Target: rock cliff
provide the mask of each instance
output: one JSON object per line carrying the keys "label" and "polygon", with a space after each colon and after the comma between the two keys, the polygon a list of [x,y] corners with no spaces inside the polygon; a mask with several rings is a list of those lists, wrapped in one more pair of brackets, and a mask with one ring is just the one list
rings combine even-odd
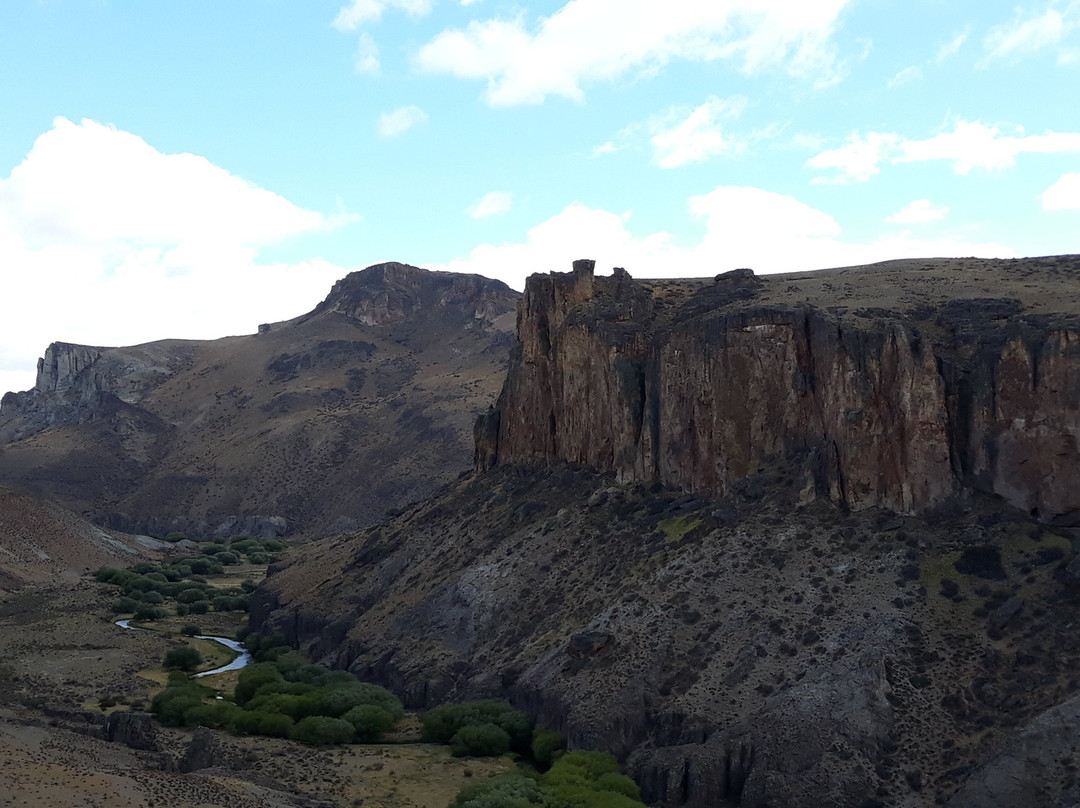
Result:
{"label": "rock cliff", "polygon": [[[613,471],[624,481],[658,481],[687,490],[722,494],[769,462],[799,458],[818,490],[854,509],[882,507],[903,513],[921,513],[965,489],[994,493],[1044,520],[1080,511],[1080,325],[1072,298],[1027,305],[1013,297],[955,299],[928,273],[906,272],[903,299],[871,307],[838,306],[844,296],[814,300],[798,276],[757,276],[739,269],[708,282],[636,282],[620,269],[610,277],[594,277],[592,261],[577,261],[572,273],[531,276],[518,312],[518,342],[498,404],[476,423],[477,466],[561,459]],[[891,265],[840,272],[857,296],[888,275]],[[1080,260],[1068,257],[1054,261],[1054,271],[1080,276]],[[995,262],[982,262],[981,271],[991,273]]]}

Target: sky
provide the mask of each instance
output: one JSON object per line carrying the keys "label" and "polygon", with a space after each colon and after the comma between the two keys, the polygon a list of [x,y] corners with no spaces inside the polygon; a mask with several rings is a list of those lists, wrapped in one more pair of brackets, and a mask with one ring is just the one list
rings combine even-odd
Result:
{"label": "sky", "polygon": [[500,278],[519,290],[531,272],[566,271],[574,258],[594,258],[601,274],[621,265],[636,277],[708,276],[744,265],[763,273],[852,265],[904,257],[1049,255],[1080,251],[1080,0],[812,0],[155,0],[0,0],[0,392],[31,388],[37,359],[52,341],[124,346],[165,338],[206,339],[241,333],[309,311],[346,273],[386,260]]}

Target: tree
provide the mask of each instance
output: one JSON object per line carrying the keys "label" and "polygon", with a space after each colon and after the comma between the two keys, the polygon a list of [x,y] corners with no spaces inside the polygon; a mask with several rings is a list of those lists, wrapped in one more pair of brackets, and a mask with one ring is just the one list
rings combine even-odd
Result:
{"label": "tree", "polygon": [[172,649],[165,655],[164,662],[164,667],[168,669],[176,669],[190,672],[195,670],[203,661],[203,657],[199,651],[193,647],[187,645]]}

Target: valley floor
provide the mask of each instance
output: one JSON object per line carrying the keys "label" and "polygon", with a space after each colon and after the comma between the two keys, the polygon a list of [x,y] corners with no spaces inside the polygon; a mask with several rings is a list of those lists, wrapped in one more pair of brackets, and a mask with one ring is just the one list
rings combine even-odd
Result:
{"label": "valley floor", "polygon": [[[30,808],[61,806],[167,806],[177,808],[227,804],[231,808],[278,808],[363,805],[387,808],[444,808],[463,785],[511,766],[508,761],[452,759],[447,748],[409,744],[356,745],[332,749],[315,749],[287,741],[265,738],[233,738],[216,732],[172,730],[154,724],[151,749],[135,749],[122,741],[138,742],[137,733],[106,742],[108,716],[98,705],[104,696],[116,698],[123,707],[147,704],[160,685],[147,675],[160,670],[160,659],[177,640],[151,632],[124,631],[113,625],[108,605],[113,592],[87,579],[73,587],[30,587],[0,600],[0,805]],[[199,620],[210,630],[230,635],[236,627],[214,626],[212,613]]]}

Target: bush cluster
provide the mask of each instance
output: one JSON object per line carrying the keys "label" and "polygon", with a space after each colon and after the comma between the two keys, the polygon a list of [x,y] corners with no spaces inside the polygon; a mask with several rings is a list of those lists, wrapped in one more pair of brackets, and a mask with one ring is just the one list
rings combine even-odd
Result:
{"label": "bush cluster", "polygon": [[532,722],[521,712],[513,708],[506,701],[479,701],[456,704],[441,705],[427,712],[423,717],[423,739],[429,742],[450,744],[454,756],[497,756],[513,751],[521,755],[530,755],[534,728]]}
{"label": "bush cluster", "polygon": [[458,793],[450,808],[526,808],[533,805],[548,808],[644,808],[638,787],[631,779],[621,774],[614,757],[596,752],[574,751],[560,754],[545,774],[520,770],[501,775],[487,782],[467,787]]}
{"label": "bush cluster", "polygon": [[[222,575],[227,567],[245,561],[249,563],[270,563],[288,546],[281,540],[263,540],[238,535],[231,539],[200,544],[201,554],[186,557],[164,564],[140,563],[123,570],[107,567],[99,568],[94,575],[98,581],[118,586],[124,594],[112,604],[112,610],[120,614],[133,613],[139,620],[154,620],[168,615],[163,605],[171,602],[177,616],[205,614],[210,611],[247,611],[250,604],[250,592],[256,588],[254,582],[245,581],[238,587],[219,589],[208,583],[206,576]],[[166,538],[172,541],[187,539],[183,534],[170,534]]]}
{"label": "bush cluster", "polygon": [[161,722],[171,726],[205,726],[224,729],[238,735],[265,735],[289,738],[312,745],[330,745],[353,742],[374,742],[391,729],[405,715],[401,703],[385,688],[357,680],[352,674],[309,663],[299,654],[278,644],[277,639],[251,635],[245,643],[256,659],[264,659],[242,669],[231,700],[206,701],[212,692],[190,681],[175,678],[154,700],[150,710]]}

